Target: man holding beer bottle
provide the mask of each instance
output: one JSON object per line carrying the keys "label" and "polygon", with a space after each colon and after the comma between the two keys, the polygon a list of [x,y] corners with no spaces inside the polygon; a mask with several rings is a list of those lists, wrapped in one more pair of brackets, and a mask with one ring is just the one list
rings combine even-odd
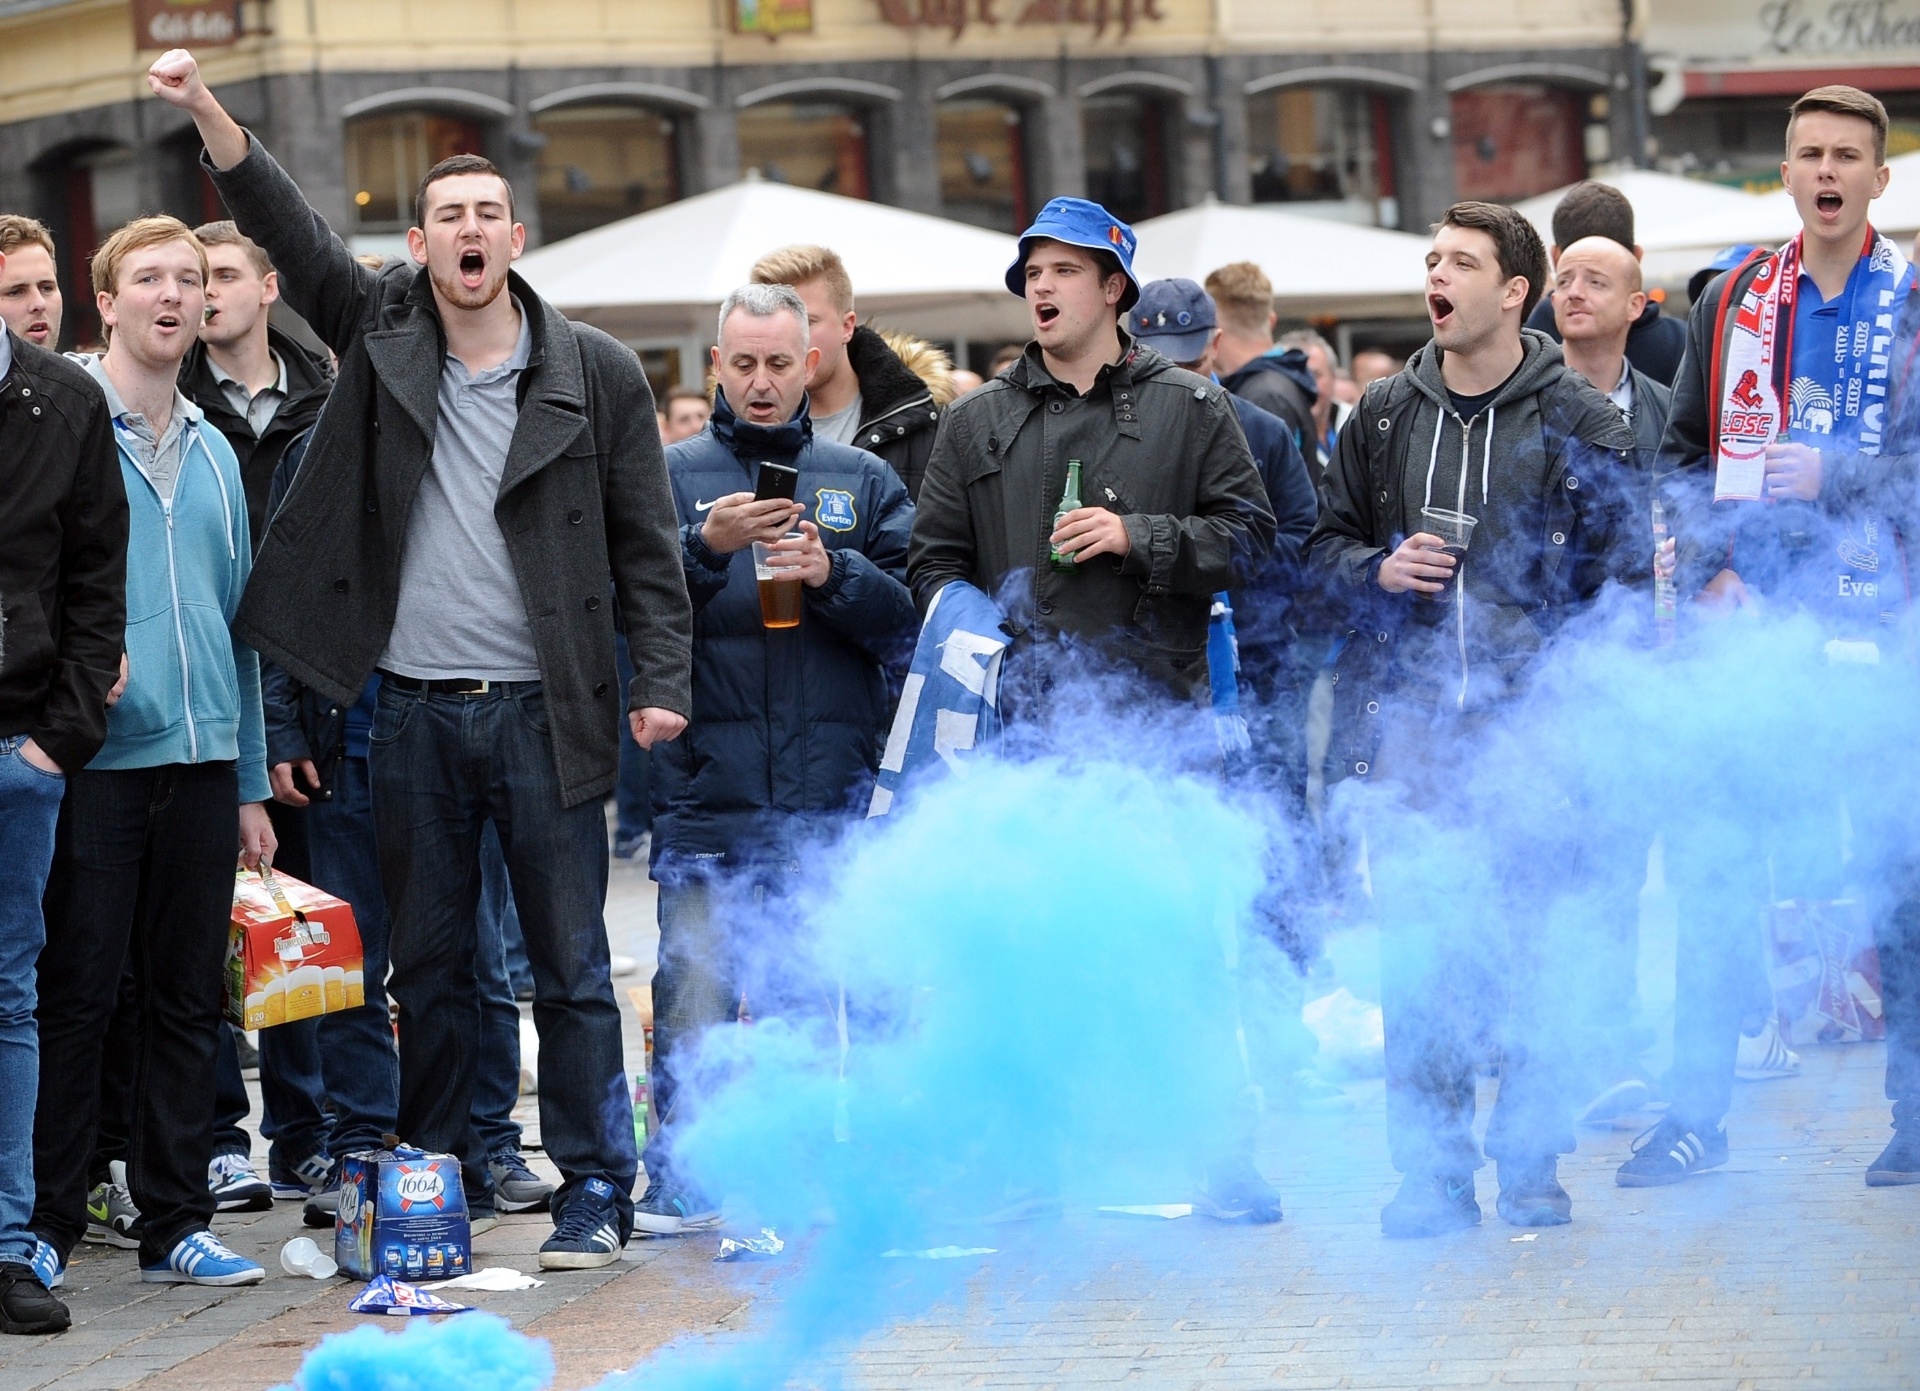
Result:
{"label": "man holding beer bottle", "polygon": [[910,569],[922,607],[950,580],[965,580],[998,597],[1018,638],[1084,640],[1108,661],[1184,698],[1207,684],[1206,641],[1211,599],[1265,555],[1276,529],[1267,495],[1225,390],[1134,341],[1116,321],[1140,296],[1132,269],[1134,233],[1097,204],[1071,197],[1050,201],[1021,239],[1007,287],[1028,300],[1035,339],[1011,370],[951,406],[937,434],[920,497]]}
{"label": "man holding beer bottle", "polygon": [[712,1225],[717,1207],[674,1167],[673,1136],[694,1098],[680,1093],[675,1073],[700,1030],[735,1017],[753,943],[729,939],[726,923],[766,918],[750,910],[798,881],[800,844],[870,796],[889,712],[881,659],[911,642],[916,616],[903,576],[914,508],[898,475],[874,454],[814,436],[806,388],[820,354],[809,342],[806,305],[790,285],[747,285],[722,304],[713,361],[718,383],[709,429],[666,449],[679,518],[687,586],[694,610],[694,716],[687,739],[654,749],[652,871],[659,884],[660,966],[654,979],[656,1102],[662,1122],[644,1157],[650,1184],[634,1215],[637,1230],[670,1236]]}

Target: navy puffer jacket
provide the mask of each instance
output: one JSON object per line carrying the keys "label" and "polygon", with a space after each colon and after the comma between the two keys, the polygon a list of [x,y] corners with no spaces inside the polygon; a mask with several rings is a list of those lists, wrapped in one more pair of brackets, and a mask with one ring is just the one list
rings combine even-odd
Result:
{"label": "navy puffer jacket", "polygon": [[[681,738],[653,749],[650,790],[653,807],[652,863],[669,874],[687,856],[721,854],[750,859],[787,858],[806,833],[868,801],[891,714],[881,660],[910,644],[919,622],[904,576],[914,509],[902,481],[884,461],[863,450],[814,438],[806,405],[788,426],[772,432],[738,422],[721,393],[707,430],[665,451],[679,518],[687,587],[694,611],[693,716]],[[708,505],[726,494],[752,490],[761,460],[798,465],[798,498],[832,556],[832,574],[824,586],[804,589],[803,619],[798,629],[764,629],[751,550],[716,556],[699,538]]]}

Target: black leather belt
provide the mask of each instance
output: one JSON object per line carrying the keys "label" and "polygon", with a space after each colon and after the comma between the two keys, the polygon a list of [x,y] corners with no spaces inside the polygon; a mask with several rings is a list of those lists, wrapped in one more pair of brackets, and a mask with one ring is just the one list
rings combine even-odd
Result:
{"label": "black leather belt", "polygon": [[494,681],[472,678],[417,679],[381,670],[382,683],[404,694],[483,695],[493,693],[510,694],[516,689],[537,685],[538,682],[516,681]]}

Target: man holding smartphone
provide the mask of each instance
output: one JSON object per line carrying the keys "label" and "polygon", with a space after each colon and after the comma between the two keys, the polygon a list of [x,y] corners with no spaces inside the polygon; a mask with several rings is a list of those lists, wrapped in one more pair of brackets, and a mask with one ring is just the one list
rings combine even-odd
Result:
{"label": "man holding smartphone", "polygon": [[[734,291],[722,305],[713,357],[718,383],[709,430],[667,448],[693,619],[693,720],[686,738],[654,750],[652,871],[659,884],[660,962],[654,981],[656,1073],[653,1092],[662,1122],[644,1157],[650,1184],[634,1213],[637,1230],[668,1236],[713,1225],[718,1207],[674,1161],[674,1137],[697,1099],[682,1089],[675,1070],[699,1031],[735,1017],[744,985],[762,1016],[779,1005],[745,986],[755,964],[725,932],[738,911],[780,896],[798,882],[802,845],[869,798],[890,711],[881,659],[911,640],[917,619],[903,576],[914,509],[901,480],[883,460],[865,451],[814,436],[806,388],[820,355],[810,343],[806,304],[789,285],[755,284]],[[799,581],[799,622],[776,626],[763,615],[755,543],[779,585]]]}

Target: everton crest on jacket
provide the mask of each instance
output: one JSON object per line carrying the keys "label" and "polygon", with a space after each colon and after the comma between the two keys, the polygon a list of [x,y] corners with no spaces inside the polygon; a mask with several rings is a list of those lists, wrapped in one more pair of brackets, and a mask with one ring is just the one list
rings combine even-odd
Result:
{"label": "everton crest on jacket", "polygon": [[[687,586],[694,610],[693,716],[685,735],[652,751],[653,864],[679,856],[727,854],[756,859],[790,858],[795,843],[831,817],[866,807],[876,774],[890,710],[882,661],[910,647],[918,618],[904,579],[913,508],[901,479],[883,460],[861,449],[814,438],[807,406],[783,426],[765,429],[737,419],[720,392],[707,430],[666,450],[680,527]],[[823,586],[803,588],[802,621],[796,629],[764,628],[751,549],[715,555],[699,534],[713,500],[753,489],[761,461],[794,465],[800,470],[796,496],[831,557],[831,574]]]}

